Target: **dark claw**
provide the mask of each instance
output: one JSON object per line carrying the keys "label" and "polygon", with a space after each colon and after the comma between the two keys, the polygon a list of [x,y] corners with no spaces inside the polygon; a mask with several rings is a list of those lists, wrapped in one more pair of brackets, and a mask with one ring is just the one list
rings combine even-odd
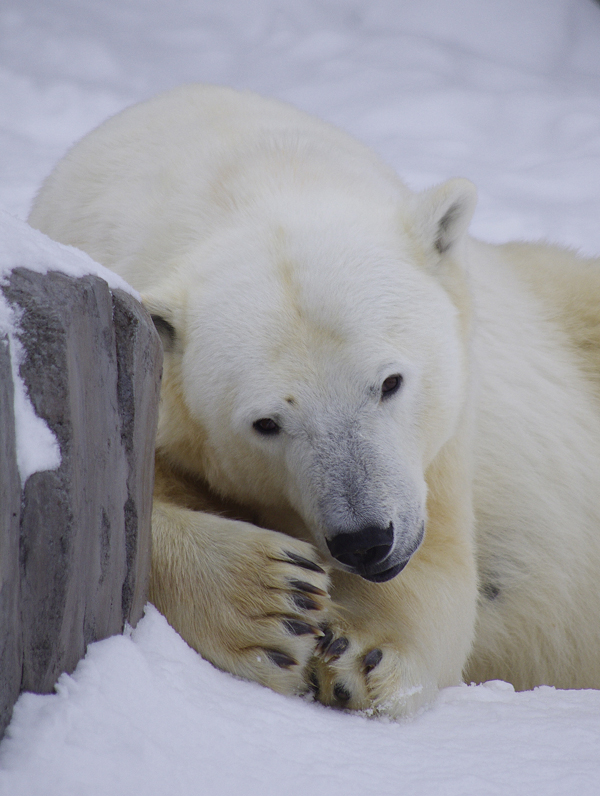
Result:
{"label": "dark claw", "polygon": [[320,605],[310,597],[302,593],[292,593],[292,598],[297,607],[303,610],[320,610]]}
{"label": "dark claw", "polygon": [[333,693],[336,700],[339,703],[343,706],[347,704],[350,700],[351,696],[350,692],[340,683],[336,683],[333,690]]}
{"label": "dark claw", "polygon": [[376,648],[366,654],[363,660],[363,670],[365,674],[370,673],[373,669],[377,667],[381,661],[383,656],[383,652],[380,649]]}
{"label": "dark claw", "polygon": [[297,554],[290,551],[284,551],[284,554],[289,558],[290,562],[302,568],[322,574],[326,574],[324,569],[317,564]]}
{"label": "dark claw", "polygon": [[275,650],[266,650],[266,652],[271,661],[281,668],[286,669],[290,668],[299,664],[294,658],[283,652]]}
{"label": "dark claw", "polygon": [[292,634],[296,636],[308,635],[309,634],[317,635],[319,631],[312,625],[306,622],[290,618],[283,621],[284,627]]}
{"label": "dark claw", "polygon": [[323,656],[324,660],[328,663],[338,659],[348,649],[350,641],[344,637],[340,637],[331,643],[325,650]]}
{"label": "dark claw", "polygon": [[330,628],[325,625],[321,627],[323,635],[319,641],[316,646],[316,652],[321,654],[324,653],[327,648],[333,639],[333,633]]}
{"label": "dark claw", "polygon": [[289,583],[291,587],[300,591],[321,596],[327,596],[327,593],[323,590],[307,582],[298,580],[290,580]]}

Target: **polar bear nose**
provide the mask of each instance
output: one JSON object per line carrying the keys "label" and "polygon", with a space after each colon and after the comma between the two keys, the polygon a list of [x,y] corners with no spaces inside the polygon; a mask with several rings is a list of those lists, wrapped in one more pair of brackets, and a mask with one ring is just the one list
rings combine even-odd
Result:
{"label": "polar bear nose", "polygon": [[339,533],[326,541],[331,555],[341,563],[355,570],[361,574],[366,574],[372,572],[382,562],[386,559],[392,550],[394,542],[394,532],[393,525],[391,522],[386,528],[375,525],[369,525],[356,532],[345,532]]}

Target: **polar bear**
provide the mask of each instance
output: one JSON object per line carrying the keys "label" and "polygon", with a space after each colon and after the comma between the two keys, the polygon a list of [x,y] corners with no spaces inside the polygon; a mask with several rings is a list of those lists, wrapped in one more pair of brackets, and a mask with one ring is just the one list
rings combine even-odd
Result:
{"label": "polar bear", "polygon": [[439,687],[494,678],[509,680],[520,690],[547,683],[562,688],[600,687],[600,263],[544,244],[487,245],[466,234],[477,198],[473,184],[458,178],[415,195],[369,149],[333,127],[283,103],[220,87],[191,85],[136,105],[104,123],[74,147],[45,182],[34,204],[29,223],[61,242],[79,247],[138,288],[163,340],[165,356],[156,456],[151,599],[189,644],[218,667],[288,694],[310,692],[327,705],[406,716],[432,700]]}

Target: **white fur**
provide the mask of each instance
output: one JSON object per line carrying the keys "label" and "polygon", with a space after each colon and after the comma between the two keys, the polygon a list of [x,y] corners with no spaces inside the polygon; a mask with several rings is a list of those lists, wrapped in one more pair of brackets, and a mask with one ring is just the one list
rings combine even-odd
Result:
{"label": "white fur", "polygon": [[[578,343],[590,321],[564,298],[564,269],[576,269],[583,293],[600,296],[599,274],[561,250],[538,246],[539,271],[520,265],[536,259],[518,248],[489,246],[466,237],[476,193],[466,180],[453,180],[415,196],[369,150],[339,131],[288,106],[223,88],[190,85],[134,107],[103,124],[68,153],[41,190],[29,221],[56,239],[82,248],[139,289],[148,308],[177,332],[168,344],[158,436],[153,598],[186,639],[217,665],[285,691],[301,691],[310,670],[318,680],[321,700],[335,703],[344,687],[351,707],[375,707],[395,715],[409,712],[461,677],[504,677],[523,689],[543,682],[566,687],[600,686],[600,591],[596,585],[600,564],[600,422],[597,375],[598,349]],[[395,530],[389,565],[413,555],[407,567],[388,583],[368,583],[331,557],[326,540],[390,522]],[[296,536],[294,552],[317,562],[310,541],[333,570],[330,583],[313,569],[299,573],[334,601],[314,597],[319,607],[299,610],[289,585],[295,570],[285,559],[286,539],[280,532]],[[290,639],[279,627],[289,615],[315,626],[323,619],[350,643],[333,661],[304,634]],[[264,650],[283,650],[298,662],[288,667],[265,662]],[[383,400],[380,386],[395,373],[404,377],[399,392]],[[252,425],[262,417],[278,422],[280,434],[261,436]],[[384,654],[373,670],[365,673],[365,656],[375,648]],[[425,539],[416,552],[424,519]]]}

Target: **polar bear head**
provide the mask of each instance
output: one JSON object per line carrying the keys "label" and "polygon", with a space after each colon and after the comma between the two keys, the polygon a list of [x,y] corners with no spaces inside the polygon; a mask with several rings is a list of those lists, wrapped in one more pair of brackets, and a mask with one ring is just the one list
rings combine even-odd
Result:
{"label": "polar bear head", "polygon": [[337,196],[290,197],[239,214],[233,223],[179,258],[167,282],[144,297],[165,343],[165,374],[157,446],[181,467],[204,479],[214,491],[268,516],[297,516],[323,554],[338,567],[379,583],[397,575],[421,543],[426,526],[427,468],[456,429],[466,399],[468,380],[467,346],[468,302],[463,263],[467,228],[475,203],[474,187],[465,180],[453,180],[423,194],[407,197],[402,207],[374,206]]}

